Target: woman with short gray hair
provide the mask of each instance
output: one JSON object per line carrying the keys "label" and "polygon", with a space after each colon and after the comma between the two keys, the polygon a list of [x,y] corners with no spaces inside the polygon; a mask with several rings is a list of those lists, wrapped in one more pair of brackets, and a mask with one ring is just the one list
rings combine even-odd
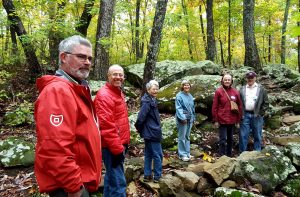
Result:
{"label": "woman with short gray hair", "polygon": [[144,181],[148,182],[152,180],[152,160],[153,162],[153,168],[154,182],[158,183],[162,174],[162,164],[163,156],[161,144],[162,136],[161,126],[159,112],[158,110],[156,97],[159,89],[159,85],[157,81],[151,79],[146,85],[147,93],[144,94],[141,100],[141,108],[136,121],[135,126],[141,137],[144,138],[145,144],[144,155],[145,153],[144,164]]}

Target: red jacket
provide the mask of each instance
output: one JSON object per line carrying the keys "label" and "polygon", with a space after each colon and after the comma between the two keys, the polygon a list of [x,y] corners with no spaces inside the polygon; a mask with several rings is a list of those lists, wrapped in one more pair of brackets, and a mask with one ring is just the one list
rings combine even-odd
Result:
{"label": "red jacket", "polygon": [[125,101],[125,97],[120,88],[115,87],[108,83],[107,83],[98,91],[94,101],[95,106],[100,125],[101,136],[102,142],[102,147],[107,148],[115,155],[122,153],[124,149],[124,145],[128,145],[130,141],[130,129],[128,115],[127,106]]}
{"label": "red jacket", "polygon": [[231,107],[230,102],[222,86],[215,91],[214,99],[213,100],[212,111],[213,121],[222,124],[232,124],[239,123],[241,119],[242,115],[242,103],[239,92],[235,89],[231,87],[229,89],[225,89],[228,95],[231,99],[231,100],[236,102],[239,108],[239,114],[236,113],[231,111]]}
{"label": "red jacket", "polygon": [[101,147],[101,140],[96,117],[93,114],[93,105],[89,91],[87,87],[73,83],[60,77],[54,76],[45,76],[37,79],[37,87],[40,93],[35,105],[35,115],[37,139],[35,158],[35,174],[39,186],[40,192],[50,192],[62,187],[67,192],[74,192],[78,191],[83,184],[90,192],[97,190],[101,176],[102,165],[101,160],[102,156]]}

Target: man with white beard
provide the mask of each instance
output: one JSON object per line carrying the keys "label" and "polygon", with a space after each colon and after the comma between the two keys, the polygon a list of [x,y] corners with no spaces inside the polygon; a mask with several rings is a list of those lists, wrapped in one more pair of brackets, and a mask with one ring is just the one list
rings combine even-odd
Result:
{"label": "man with white beard", "polygon": [[90,192],[97,191],[101,176],[102,165],[101,160],[102,153],[101,148],[101,140],[98,122],[93,105],[89,88],[86,80],[90,71],[92,60],[92,45],[88,40],[80,36],[72,36],[62,41],[59,45],[59,69],[56,71],[55,76],[47,75],[37,79],[37,87],[40,93],[35,105],[35,114],[37,141],[35,159],[35,173],[40,192],[48,193],[50,197],[88,197]]}

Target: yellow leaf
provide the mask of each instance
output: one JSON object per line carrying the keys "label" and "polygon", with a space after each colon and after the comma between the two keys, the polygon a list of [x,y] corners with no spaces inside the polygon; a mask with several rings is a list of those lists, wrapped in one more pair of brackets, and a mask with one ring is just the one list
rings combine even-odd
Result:
{"label": "yellow leaf", "polygon": [[266,156],[270,156],[270,153],[266,153]]}

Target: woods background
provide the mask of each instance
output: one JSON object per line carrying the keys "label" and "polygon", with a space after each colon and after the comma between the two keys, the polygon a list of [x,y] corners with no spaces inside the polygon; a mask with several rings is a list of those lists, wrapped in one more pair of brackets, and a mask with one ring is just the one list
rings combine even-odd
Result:
{"label": "woods background", "polygon": [[[92,78],[105,79],[107,66],[111,64],[120,64],[125,66],[131,64],[152,61],[155,65],[156,61],[167,60],[189,60],[196,61],[208,59],[229,68],[240,67],[244,65],[253,67],[258,71],[262,65],[273,63],[283,63],[296,70],[300,70],[298,58],[299,50],[298,37],[300,33],[298,21],[300,21],[299,8],[299,1],[291,0],[206,0],[117,0],[71,0],[67,1],[61,0],[2,0],[1,4],[0,21],[0,65],[2,76],[5,69],[8,72],[29,70],[31,80],[42,74],[51,73],[58,68],[58,45],[61,40],[70,35],[81,34],[91,40],[94,46],[95,57]],[[147,56],[148,47],[154,46],[156,41],[158,46],[153,56]],[[156,32],[160,38],[154,36],[152,44],[150,37],[151,33],[156,27],[162,30]],[[159,21],[163,24],[155,26]],[[164,19],[159,17],[165,14]]]}

